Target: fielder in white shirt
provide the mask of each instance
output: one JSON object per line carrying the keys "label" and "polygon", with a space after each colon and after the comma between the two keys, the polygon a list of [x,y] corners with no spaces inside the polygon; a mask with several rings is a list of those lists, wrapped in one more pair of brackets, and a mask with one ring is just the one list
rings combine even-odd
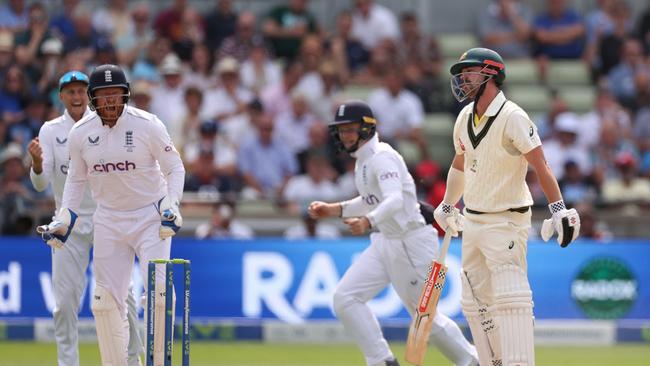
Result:
{"label": "fielder in white shirt", "polygon": [[[77,223],[63,248],[52,247],[52,284],[55,300],[55,307],[53,311],[58,362],[60,366],[79,366],[78,337],[78,316],[80,301],[86,287],[86,275],[92,243],[92,216],[96,206],[90,195],[89,190],[85,190],[79,207]],[[87,88],[89,81],[88,76],[78,71],[69,71],[59,79],[59,97],[65,108],[64,114],[50,121],[44,123],[39,132],[39,136],[30,142],[28,150],[32,158],[32,165],[30,176],[33,185],[37,191],[44,191],[51,182],[57,211],[61,208],[63,190],[68,170],[69,155],[68,148],[68,133],[75,123],[90,113],[88,106]],[[127,300],[128,308],[129,332],[128,362],[130,366],[139,365],[139,355],[143,351],[138,329],[136,306],[133,294],[129,291]]]}
{"label": "fielder in white shirt", "polygon": [[[506,77],[504,61],[497,52],[485,48],[471,48],[450,68],[452,93],[458,101],[473,100],[458,114],[453,133],[456,154],[448,173],[447,186],[443,201],[434,212],[435,219],[444,230],[451,230],[454,236],[463,230],[462,251],[462,290],[461,305],[473,336],[481,365],[535,365],[532,293],[527,276],[527,247],[528,231],[531,225],[531,206],[533,201],[525,179],[529,163],[535,171],[541,186],[548,200],[552,218],[544,221],[541,236],[546,241],[557,231],[559,244],[564,247],[577,238],[580,228],[579,216],[575,209],[566,210],[558,184],[545,159],[537,129],[528,116],[519,106],[508,100],[500,89]],[[465,204],[463,216],[455,206],[462,196]]]}
{"label": "fielder in white shirt", "polygon": [[[142,278],[146,278],[147,265],[150,259],[169,259],[172,237],[178,231],[182,223],[178,206],[182,195],[185,173],[182,162],[163,124],[156,116],[128,105],[129,85],[123,72],[117,65],[100,65],[91,72],[88,89],[91,109],[97,111],[87,115],[74,125],[68,136],[70,163],[60,209],[52,223],[39,229],[51,245],[64,248],[69,235],[78,220],[84,190],[87,182],[97,207],[93,215],[94,233],[94,268],[96,287],[91,308],[95,318],[102,365],[126,366],[128,334],[127,330],[126,301],[134,257],[138,256]],[[156,274],[156,281],[159,285],[155,302],[157,314],[164,314],[164,270],[160,267]],[[154,365],[163,365],[163,331],[158,331],[155,338]],[[163,329],[164,317],[157,317],[153,328]]]}
{"label": "fielder in white shirt", "polygon": [[[334,311],[346,329],[354,338],[361,349],[368,365],[399,365],[383,336],[378,322],[367,303],[389,284],[393,285],[408,311],[413,315],[420,293],[421,283],[433,258],[438,255],[437,233],[432,226],[426,224],[417,201],[414,182],[401,156],[388,144],[379,142],[376,132],[376,121],[369,106],[361,102],[349,102],[338,107],[334,122],[330,123],[330,131],[340,147],[357,159],[355,169],[355,183],[360,196],[344,202],[328,203],[317,201],[311,203],[307,211],[314,219],[333,216],[346,217],[345,221],[353,235],[361,235],[372,227],[379,231],[370,235],[371,244],[354,262],[342,278],[335,292],[333,302]],[[434,321],[431,340],[454,365],[476,365],[478,361],[475,348],[465,339],[458,326],[446,316],[438,312]]]}

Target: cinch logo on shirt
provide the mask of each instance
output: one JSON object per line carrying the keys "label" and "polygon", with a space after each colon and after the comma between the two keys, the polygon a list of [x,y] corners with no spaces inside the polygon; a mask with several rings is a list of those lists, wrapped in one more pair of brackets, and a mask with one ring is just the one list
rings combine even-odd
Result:
{"label": "cinch logo on shirt", "polygon": [[97,172],[106,173],[117,171],[127,171],[136,169],[136,164],[127,160],[123,162],[114,163],[108,162],[110,163],[101,163],[93,165],[93,171]]}
{"label": "cinch logo on shirt", "polygon": [[398,173],[393,171],[394,172],[387,172],[385,173],[380,175],[380,181],[383,181],[387,179],[395,178],[399,178],[399,174]]}

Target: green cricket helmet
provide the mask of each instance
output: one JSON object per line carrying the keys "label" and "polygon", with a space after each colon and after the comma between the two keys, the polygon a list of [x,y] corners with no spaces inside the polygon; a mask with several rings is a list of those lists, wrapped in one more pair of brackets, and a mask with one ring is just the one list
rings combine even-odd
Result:
{"label": "green cricket helmet", "polygon": [[[451,85],[452,93],[457,100],[461,102],[468,98],[474,90],[478,88],[492,78],[498,87],[501,87],[506,77],[504,61],[498,53],[490,49],[484,48],[472,48],[462,54],[458,61],[451,66],[450,71],[452,76],[451,81]],[[483,68],[476,73],[486,77],[480,84],[470,85],[461,76],[465,67],[482,66]]]}

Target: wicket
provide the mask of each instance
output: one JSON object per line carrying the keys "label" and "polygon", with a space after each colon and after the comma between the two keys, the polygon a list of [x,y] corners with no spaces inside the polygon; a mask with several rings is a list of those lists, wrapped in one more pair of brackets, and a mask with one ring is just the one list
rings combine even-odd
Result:
{"label": "wicket", "polygon": [[191,274],[190,261],[183,259],[157,259],[149,261],[148,268],[147,317],[146,331],[147,335],[146,366],[153,366],[154,356],[154,327],[155,303],[156,265],[161,264],[165,264],[165,312],[164,345],[164,366],[171,366],[172,362],[173,342],[172,338],[173,334],[173,326],[172,322],[173,314],[173,266],[176,264],[183,265],[184,271],[184,284],[182,334],[182,366],[190,366],[190,336],[189,332],[190,300],[190,280]]}

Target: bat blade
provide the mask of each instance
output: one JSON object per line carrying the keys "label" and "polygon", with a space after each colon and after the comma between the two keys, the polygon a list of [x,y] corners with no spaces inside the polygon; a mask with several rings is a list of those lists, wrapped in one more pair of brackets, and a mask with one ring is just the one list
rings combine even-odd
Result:
{"label": "bat blade", "polygon": [[443,244],[443,253],[440,257],[440,261],[434,260],[430,267],[418,302],[415,311],[415,315],[410,326],[406,347],[405,357],[406,361],[414,365],[419,366],[423,363],[433,322],[437,309],[438,302],[445,284],[447,268],[444,264],[444,258],[451,238],[446,234]]}

